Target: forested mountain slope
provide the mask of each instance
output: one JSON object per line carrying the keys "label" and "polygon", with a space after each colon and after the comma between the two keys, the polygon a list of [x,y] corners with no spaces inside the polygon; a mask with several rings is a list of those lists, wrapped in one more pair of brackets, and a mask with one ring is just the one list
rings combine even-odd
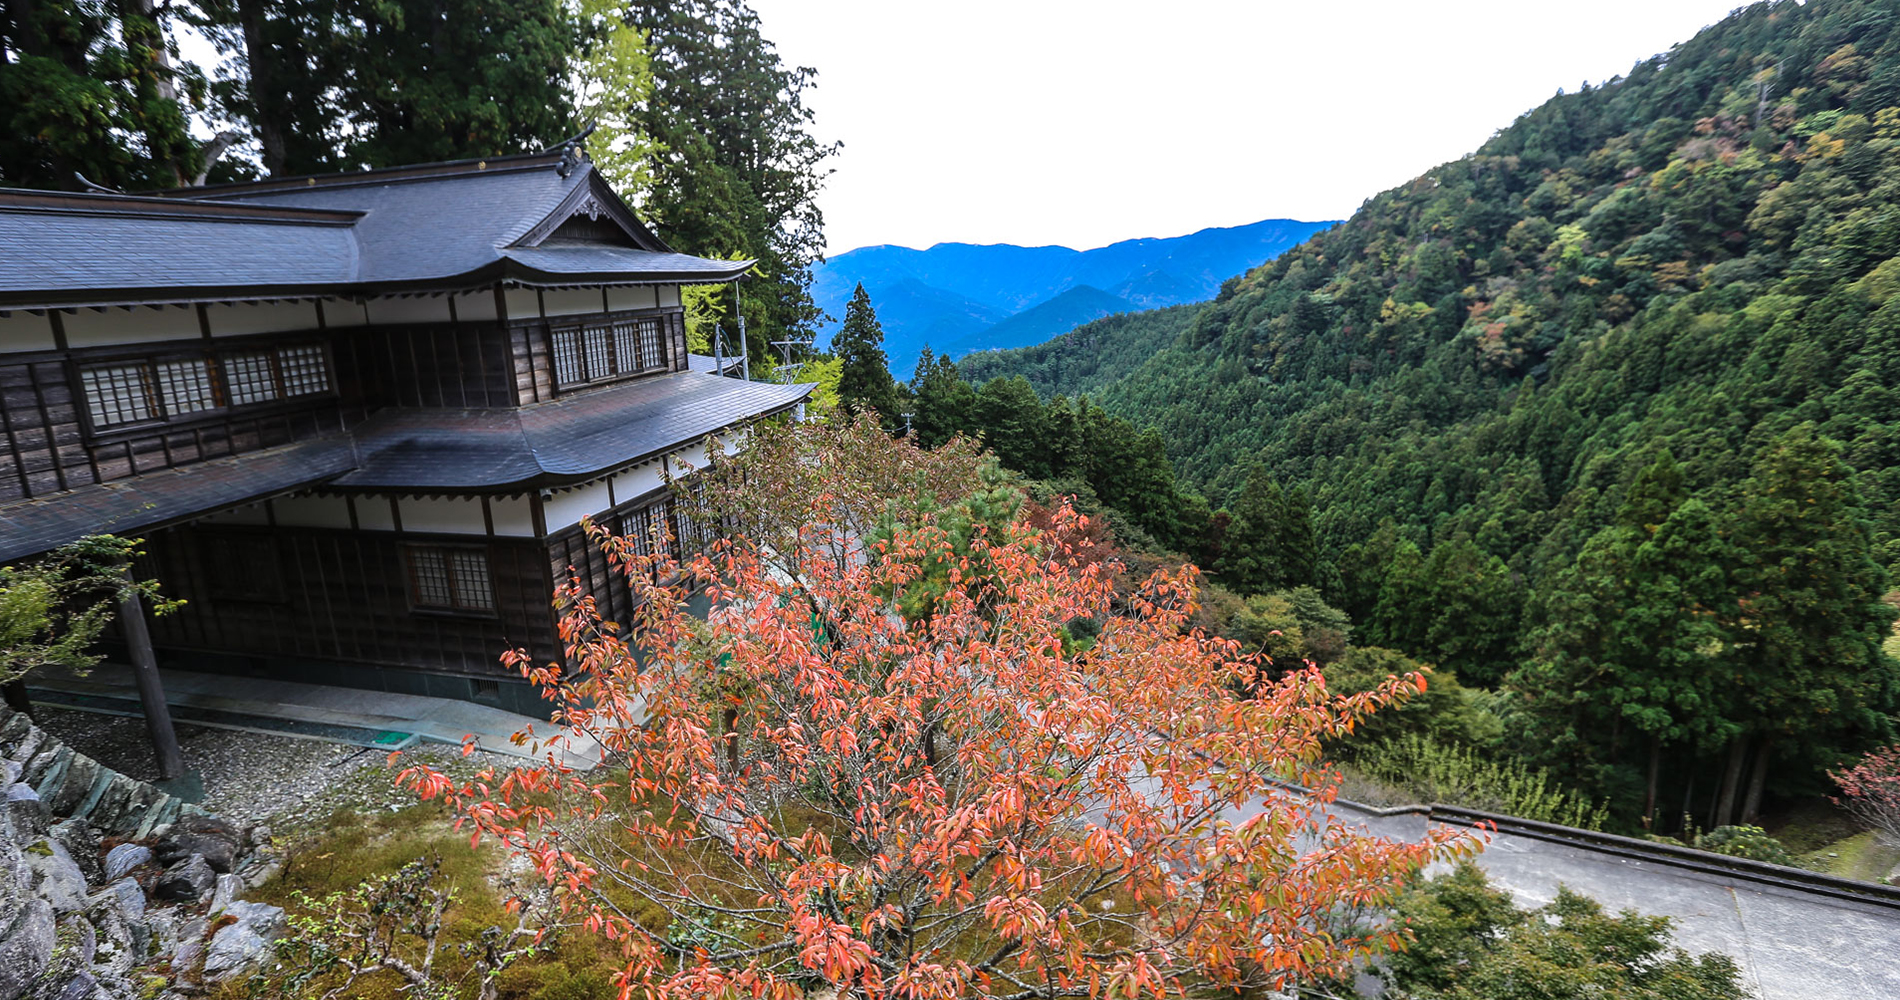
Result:
{"label": "forested mountain slope", "polygon": [[[1308,499],[1319,542],[1318,583],[1352,616],[1354,641],[1396,648],[1499,690],[1518,754],[1556,766],[1566,779],[1644,817],[1694,815],[1706,826],[1753,815],[1764,792],[1825,789],[1822,769],[1894,737],[1900,666],[1880,649],[1893,615],[1879,600],[1900,552],[1900,5],[1893,0],[1757,3],[1603,86],[1555,97],[1501,131],[1475,153],[1371,198],[1353,218],[1229,283],[1157,352],[1128,363],[1184,319],[1178,312],[1113,317],[1036,348],[981,357],[982,376],[1025,374],[1046,394],[1085,394],[1112,413],[1157,429],[1183,478],[1242,522],[1296,493]],[[1205,552],[1227,586],[1255,590],[1221,515],[1183,503],[1174,525],[1149,523],[1153,535]]]}
{"label": "forested mountain slope", "polygon": [[[1575,553],[1577,530],[1546,540],[1552,530],[1604,523],[1647,453],[1672,447],[1693,490],[1740,480],[1752,453],[1776,434],[1806,420],[1841,443],[1889,564],[1900,525],[1900,261],[1900,4],[1821,0],[1753,5],[1611,84],[1547,101],[1472,154],[1371,199],[1351,220],[1231,283],[1171,345],[1111,382],[1091,372],[1108,409],[1160,427],[1183,474],[1220,494],[1235,488],[1256,456],[1281,480],[1311,483],[1323,533],[1336,543],[1366,535],[1386,513],[1433,534],[1486,528],[1486,547],[1507,558]],[[1036,347],[986,374],[1027,373],[1050,353]],[[1071,394],[1091,387],[1061,378],[1038,388]]]}

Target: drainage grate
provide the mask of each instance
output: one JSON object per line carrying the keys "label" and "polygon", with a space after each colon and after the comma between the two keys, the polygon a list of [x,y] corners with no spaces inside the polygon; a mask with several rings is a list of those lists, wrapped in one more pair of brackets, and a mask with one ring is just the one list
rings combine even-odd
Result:
{"label": "drainage grate", "polygon": [[[209,727],[268,733],[389,750],[404,749],[419,741],[414,734],[370,728],[317,722],[173,704],[170,708],[174,721]],[[36,688],[29,688],[30,698],[51,706],[118,716],[139,717],[144,713],[137,698]]]}

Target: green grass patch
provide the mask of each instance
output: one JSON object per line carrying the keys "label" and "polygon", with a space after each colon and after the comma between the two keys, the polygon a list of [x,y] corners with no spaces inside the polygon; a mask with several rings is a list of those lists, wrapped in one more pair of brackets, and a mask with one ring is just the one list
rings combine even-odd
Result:
{"label": "green grass patch", "polygon": [[1883,881],[1900,861],[1900,847],[1883,841],[1875,831],[1866,831],[1825,846],[1802,857],[1803,867],[1840,877],[1868,881]]}

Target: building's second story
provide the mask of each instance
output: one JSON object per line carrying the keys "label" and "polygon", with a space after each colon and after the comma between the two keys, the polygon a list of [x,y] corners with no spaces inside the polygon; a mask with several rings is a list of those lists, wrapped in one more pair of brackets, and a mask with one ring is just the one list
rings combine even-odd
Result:
{"label": "building's second story", "polygon": [[[584,158],[565,152],[183,190],[148,196],[0,190],[0,507],[106,486],[141,490],[203,465],[192,486],[201,491],[233,457],[256,456],[235,479],[321,482],[352,490],[441,495],[510,494],[573,488],[732,423],[795,405],[804,393],[693,373],[686,348],[682,285],[732,283],[752,264],[675,253],[645,228]],[[180,490],[166,486],[150,505],[161,506]]]}

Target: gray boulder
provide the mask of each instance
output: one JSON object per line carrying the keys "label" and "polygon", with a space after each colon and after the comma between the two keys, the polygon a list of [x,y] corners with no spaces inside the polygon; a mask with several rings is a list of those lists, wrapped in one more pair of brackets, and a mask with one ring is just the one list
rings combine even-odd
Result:
{"label": "gray boulder", "polygon": [[143,845],[132,843],[124,843],[111,848],[105,855],[103,870],[103,880],[109,882],[122,878],[136,867],[155,861],[151,849]]}
{"label": "gray boulder", "polygon": [[49,833],[53,840],[64,846],[90,883],[106,881],[100,859],[100,841],[89,826],[81,819],[74,818],[63,821],[52,826]]}
{"label": "gray boulder", "polygon": [[242,838],[241,834],[222,819],[206,814],[188,813],[178,818],[156,844],[154,849],[158,864],[169,866],[194,854],[200,855],[220,874],[233,871]]}
{"label": "gray boulder", "polygon": [[243,878],[235,874],[218,875],[208,912],[214,914],[227,909],[236,901],[247,886]]}
{"label": "gray boulder", "polygon": [[189,857],[170,866],[154,883],[153,894],[160,899],[189,903],[197,902],[213,889],[218,875],[202,855],[193,854]]}
{"label": "gray boulder", "polygon": [[204,963],[204,977],[207,984],[213,984],[254,971],[270,955],[273,941],[282,934],[285,924],[285,911],[278,906],[237,900],[224,913],[235,920],[216,931],[206,952]]}
{"label": "gray boulder", "polygon": [[207,948],[206,935],[210,924],[202,917],[195,917],[182,924],[178,930],[175,948],[171,949],[172,956],[170,965],[174,986],[192,991],[202,984],[202,969]]}
{"label": "gray boulder", "polygon": [[4,808],[16,836],[26,838],[44,835],[50,827],[50,813],[45,804],[31,786],[17,781],[6,788],[4,800],[0,800],[0,808]]}
{"label": "gray boulder", "polygon": [[39,994],[47,1000],[101,1000],[98,994],[101,985],[97,979],[87,972],[81,971],[55,986],[43,986]]}
{"label": "gray boulder", "polygon": [[31,896],[32,873],[28,867],[20,844],[0,830],[0,938],[6,934],[15,916],[23,912],[26,900]]}
{"label": "gray boulder", "polygon": [[55,943],[55,920],[52,907],[42,899],[30,898],[11,931],[0,943],[0,1000],[19,1000],[45,969],[51,957]]}
{"label": "gray boulder", "polygon": [[51,904],[54,910],[61,915],[83,911],[87,905],[88,887],[83,873],[64,845],[50,838],[43,838],[27,846],[24,855],[34,892]]}
{"label": "gray boulder", "polygon": [[92,924],[82,917],[69,917],[58,924],[55,937],[55,947],[49,962],[29,995],[34,1000],[52,1000],[64,997],[75,981],[84,978],[88,984],[76,996],[85,997],[97,983],[88,972],[93,963],[97,947],[97,936]]}

